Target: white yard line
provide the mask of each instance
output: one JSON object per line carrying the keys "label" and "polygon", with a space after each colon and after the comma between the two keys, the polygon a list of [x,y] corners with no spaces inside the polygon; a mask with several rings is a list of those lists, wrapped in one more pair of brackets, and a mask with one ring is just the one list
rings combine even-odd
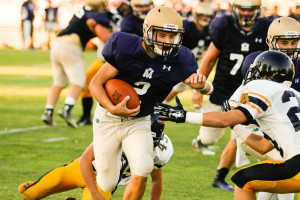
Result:
{"label": "white yard line", "polygon": [[58,138],[52,138],[41,140],[44,142],[50,143],[53,142],[65,140],[69,139],[69,137],[60,137]]}
{"label": "white yard line", "polygon": [[[45,126],[37,126],[22,128],[12,129],[1,131],[0,130],[0,135],[9,134],[19,132],[27,132],[29,131],[43,129],[48,128],[52,128],[52,127],[44,125]],[[64,123],[60,123],[62,124],[58,124],[55,126],[66,126],[66,124]]]}

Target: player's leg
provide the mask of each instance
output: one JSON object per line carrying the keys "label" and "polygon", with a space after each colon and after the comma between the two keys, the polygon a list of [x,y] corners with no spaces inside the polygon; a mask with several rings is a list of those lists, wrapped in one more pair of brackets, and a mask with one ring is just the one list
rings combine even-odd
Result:
{"label": "player's leg", "polygon": [[92,79],[99,70],[103,64],[104,64],[102,60],[98,59],[88,68],[88,69],[86,73],[86,80],[85,89],[82,91],[80,95],[82,99],[82,103],[83,113],[77,123],[80,126],[87,125],[91,124],[91,111],[93,104],[93,99],[91,94],[89,90],[89,85]]}
{"label": "player's leg", "polygon": [[129,135],[124,139],[122,143],[123,149],[128,159],[132,175],[131,181],[126,188],[124,195],[124,199],[142,199],[146,188],[148,175],[152,170],[154,165],[153,160],[153,141],[150,128],[150,120],[148,116],[147,118],[136,120],[132,125],[127,127]]}
{"label": "player's leg", "polygon": [[217,169],[212,185],[213,187],[217,187],[221,189],[228,190],[233,190],[234,188],[225,182],[225,179],[230,169],[234,163],[235,161],[237,144],[235,139],[230,138],[230,139],[223,151],[221,155],[220,162]]}
{"label": "player's leg", "polygon": [[255,192],[249,191],[244,190],[240,188],[237,186],[235,186],[234,191],[235,189],[234,194],[234,200],[256,200],[256,197]]}
{"label": "player's leg", "polygon": [[[203,154],[208,155],[215,155],[215,152],[209,150],[207,146],[215,144],[223,135],[225,130],[224,128],[217,128],[201,126],[199,131],[199,135],[197,136],[198,137],[193,139],[192,144],[194,147],[202,151]],[[222,112],[221,107],[221,106],[214,104],[212,104],[208,99],[208,101],[205,107],[205,112]]]}
{"label": "player's leg", "polygon": [[85,85],[86,75],[85,77],[87,66],[86,61],[85,61],[83,56],[83,52],[80,46],[74,44],[64,43],[64,48],[65,52],[62,56],[66,57],[64,58],[62,62],[64,67],[64,70],[67,75],[69,80],[72,84],[68,92],[67,96],[65,100],[65,106],[59,110],[59,114],[67,123],[69,125],[75,128],[77,128],[77,126],[76,121],[72,118],[71,113],[71,111],[77,100]]}
{"label": "player's leg", "polygon": [[33,182],[28,186],[22,188],[23,184],[22,183],[19,190],[22,194],[23,199],[27,200],[28,199],[33,200],[37,199],[41,199],[53,194],[58,193],[77,188],[85,187],[85,183],[81,175],[78,162],[79,158],[77,158],[69,164],[56,168],[50,171],[44,175],[39,178],[39,180]]}
{"label": "player's leg", "polygon": [[56,124],[53,120],[53,114],[55,107],[60,95],[62,89],[67,86],[68,81],[62,65],[59,58],[61,45],[59,42],[55,41],[53,43],[53,47],[50,52],[53,76],[53,85],[50,90],[47,97],[47,102],[45,108],[44,114],[42,115],[42,119],[46,124],[52,126]]}
{"label": "player's leg", "polygon": [[120,167],[121,153],[122,149],[121,144],[122,137],[120,136],[120,132],[122,123],[120,117],[116,117],[111,114],[105,109],[98,104],[94,114],[93,133],[93,140],[95,159],[95,167],[97,170],[97,183],[102,190],[108,192],[117,185],[119,177],[120,171]]}

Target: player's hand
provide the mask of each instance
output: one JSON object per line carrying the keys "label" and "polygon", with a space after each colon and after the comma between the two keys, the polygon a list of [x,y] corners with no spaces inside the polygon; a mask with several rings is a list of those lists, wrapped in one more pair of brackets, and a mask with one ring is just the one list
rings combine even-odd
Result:
{"label": "player's hand", "polygon": [[229,100],[225,100],[223,103],[223,106],[222,104],[221,108],[223,112],[227,112],[231,110],[231,107],[228,101]]}
{"label": "player's hand", "polygon": [[158,115],[158,119],[161,120],[168,121],[172,121],[178,123],[184,123],[186,119],[186,112],[183,108],[181,103],[178,97],[177,96],[175,97],[176,101],[176,107],[173,107],[169,105],[161,103],[158,103],[154,108],[154,114]]}
{"label": "player's hand", "polygon": [[110,110],[108,110],[112,113],[111,114],[125,117],[129,117],[136,116],[140,111],[140,106],[136,107],[138,108],[132,109],[128,109],[126,105],[130,98],[130,96],[128,96],[124,98],[123,101],[115,106]]}

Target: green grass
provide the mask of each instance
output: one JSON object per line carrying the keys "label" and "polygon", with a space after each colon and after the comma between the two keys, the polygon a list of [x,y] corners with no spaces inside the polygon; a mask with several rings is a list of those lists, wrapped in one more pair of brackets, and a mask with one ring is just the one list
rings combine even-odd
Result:
{"label": "green grass", "polygon": [[[0,190],[0,200],[11,200],[22,199],[21,195],[18,191],[18,186],[25,181],[36,180],[45,173],[54,168],[70,162],[72,160],[81,154],[92,140],[92,127],[88,126],[75,129],[66,126],[48,127],[35,130],[26,131],[26,130],[10,133],[3,134],[5,131],[40,126],[45,127],[40,118],[43,112],[46,100],[47,93],[42,92],[37,94],[31,94],[33,87],[36,91],[49,89],[52,83],[51,73],[49,76],[35,76],[7,74],[3,69],[0,73],[0,90],[8,91],[0,94]],[[198,135],[199,126],[195,125],[187,124],[166,123],[165,133],[170,137],[173,143],[175,152],[169,164],[163,168],[164,189],[162,195],[162,200],[180,200],[184,199],[193,200],[222,200],[233,199],[233,192],[212,188],[211,184],[222,150],[228,141],[230,136],[227,132],[216,145],[216,156],[204,156],[199,152],[195,151],[191,144],[192,139]],[[25,69],[29,67],[34,68],[38,71],[45,68],[50,69],[49,51],[30,51],[0,50],[0,69],[4,66],[7,70],[13,66],[20,66]],[[76,189],[67,192],[53,195],[47,198],[52,200],[63,199],[71,195],[80,200],[82,189]],[[192,108],[191,102],[188,95],[180,94],[184,106],[189,109]],[[79,100],[72,112],[74,118],[78,119],[81,113],[81,104]],[[90,65],[96,57],[96,52],[86,52],[85,57]],[[119,187],[112,199],[121,199],[125,187]],[[47,139],[57,138],[65,137],[69,139],[49,143],[44,141]],[[150,195],[150,179],[144,199],[149,199]],[[60,124],[64,124],[55,112],[54,120]],[[57,107],[62,106],[64,101],[64,93],[58,103]],[[237,168],[230,171],[227,181],[232,184],[229,178]]]}

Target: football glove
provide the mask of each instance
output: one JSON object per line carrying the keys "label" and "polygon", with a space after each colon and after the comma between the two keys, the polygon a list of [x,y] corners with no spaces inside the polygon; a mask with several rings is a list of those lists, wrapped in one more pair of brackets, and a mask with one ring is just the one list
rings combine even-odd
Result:
{"label": "football glove", "polygon": [[165,104],[161,103],[157,103],[155,107],[154,108],[154,114],[156,114],[157,115],[159,120],[168,121],[172,121],[178,123],[184,123],[186,119],[186,111],[184,110],[182,105],[178,97],[177,96],[175,97],[177,106],[175,107]]}
{"label": "football glove", "polygon": [[231,107],[228,101],[229,100],[225,100],[223,103],[223,106],[222,104],[221,108],[223,112],[227,112],[231,110]]}

